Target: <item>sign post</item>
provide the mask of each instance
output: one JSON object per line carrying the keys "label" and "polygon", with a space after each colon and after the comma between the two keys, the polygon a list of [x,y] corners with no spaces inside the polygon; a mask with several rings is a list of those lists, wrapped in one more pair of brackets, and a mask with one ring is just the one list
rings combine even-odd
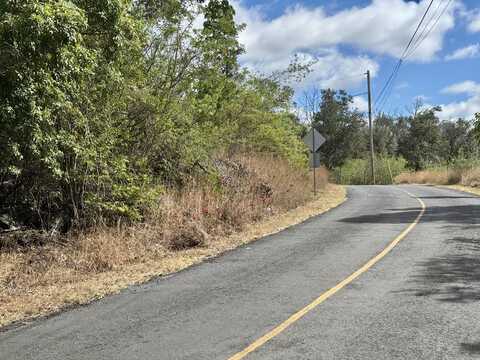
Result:
{"label": "sign post", "polygon": [[318,150],[325,142],[326,140],[313,126],[308,133],[307,133],[303,139],[304,143],[306,144],[309,149],[311,153],[311,157],[310,166],[313,170],[313,188],[315,197],[317,193],[316,178],[316,168],[320,166],[318,155],[319,155]]}
{"label": "sign post", "polygon": [[371,81],[370,72],[368,69],[366,73],[367,77],[368,97],[368,113],[369,121],[370,143],[370,158],[371,178],[374,186],[376,184],[375,173],[374,147],[373,125],[372,122],[372,106],[371,85]]}

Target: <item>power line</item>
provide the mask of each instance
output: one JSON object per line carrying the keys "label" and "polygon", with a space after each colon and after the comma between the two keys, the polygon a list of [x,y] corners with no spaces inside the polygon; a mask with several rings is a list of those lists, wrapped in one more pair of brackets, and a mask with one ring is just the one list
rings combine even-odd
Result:
{"label": "power line", "polygon": [[[410,57],[421,45],[423,42],[429,35],[436,26],[441,18],[444,14],[449,6],[452,0],[448,0],[448,1],[443,8],[439,14],[438,15],[439,10],[440,12],[441,6],[444,2],[444,0],[441,0],[437,9],[430,19],[428,23],[425,26],[422,32],[418,38],[415,44],[406,56],[406,57]],[[435,20],[432,25],[431,25],[429,29],[428,26],[432,23],[432,22],[435,18]]]}
{"label": "power line", "polygon": [[[407,52],[403,58],[404,60],[411,56],[421,45],[430,34],[437,25],[440,20],[447,10],[452,2],[452,0],[448,0],[442,10],[440,11],[445,0],[441,0],[437,8],[423,28],[416,41],[413,42],[411,49]],[[391,82],[379,107],[381,111],[389,98],[393,89],[393,85],[398,74],[398,70],[397,70]],[[431,23],[432,25],[429,27],[428,27]],[[435,21],[432,23],[435,18]]]}
{"label": "power line", "polygon": [[393,70],[387,81],[381,90],[374,105],[380,104],[384,105],[383,104],[388,97],[386,96],[387,90],[390,92],[393,85],[394,79],[395,79],[408,51],[414,40],[427,15],[434,1],[435,0],[431,0],[419,23],[416,28],[408,43]]}
{"label": "power line", "polygon": [[[412,46],[412,50],[408,52],[412,54],[414,48],[418,46],[419,42],[423,41],[423,38],[427,30],[427,29],[438,14],[441,8],[442,4],[445,0],[439,0],[438,5],[432,15],[424,25],[419,35],[413,43]],[[407,53],[406,57],[410,56]]]}
{"label": "power line", "polygon": [[[411,45],[410,51],[407,51],[403,57],[402,62],[413,54],[421,45],[430,34],[434,30],[438,24],[440,20],[447,10],[451,4],[453,0],[448,0],[442,10],[442,5],[445,0],[441,0],[435,11],[430,18],[423,28],[416,40]],[[399,65],[393,76],[391,76],[390,82],[384,92],[384,95],[379,107],[380,111],[386,103],[393,89],[393,84],[398,74]],[[379,103],[379,101],[376,102]]]}
{"label": "power line", "polygon": [[418,25],[415,31],[405,49],[401,58],[403,58],[410,47],[421,26],[427,15],[434,1],[435,0],[431,0],[427,8]]}
{"label": "power line", "polygon": [[376,101],[375,105],[383,101],[382,97],[386,97],[385,96],[387,89],[391,88],[392,84],[394,78],[396,78],[398,72],[404,60],[405,56],[414,40],[419,30],[429,11],[432,5],[434,0],[431,0],[427,8],[409,41],[403,52],[386,83],[382,89]]}
{"label": "power line", "polygon": [[[382,109],[386,101],[389,97],[393,88],[393,85],[395,81],[399,71],[400,67],[403,63],[403,59],[400,59],[397,63],[380,94],[375,103],[375,107]],[[378,113],[379,111],[380,110],[375,111]]]}
{"label": "power line", "polygon": [[429,29],[424,35],[422,39],[418,41],[414,48],[407,54],[407,57],[411,56],[420,46],[423,42],[429,35],[437,25],[442,16],[443,16],[449,7],[452,2],[452,0],[448,0],[448,1],[439,15],[436,19],[432,26]]}

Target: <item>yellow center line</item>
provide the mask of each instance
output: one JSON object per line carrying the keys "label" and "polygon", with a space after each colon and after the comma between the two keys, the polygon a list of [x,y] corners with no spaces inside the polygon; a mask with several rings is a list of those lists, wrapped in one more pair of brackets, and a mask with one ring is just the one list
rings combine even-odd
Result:
{"label": "yellow center line", "polygon": [[284,331],[289,327],[326,300],[367,271],[384,257],[401,241],[405,238],[420,221],[426,210],[426,206],[424,202],[407,191],[402,190],[415,199],[421,204],[421,209],[415,220],[392,241],[387,247],[356,271],[332,288],[323,293],[312,302],[292,315],[286,320],[276,327],[252,343],[243,350],[230,357],[228,360],[238,360],[242,359],[252,352],[264,345],[264,344]]}

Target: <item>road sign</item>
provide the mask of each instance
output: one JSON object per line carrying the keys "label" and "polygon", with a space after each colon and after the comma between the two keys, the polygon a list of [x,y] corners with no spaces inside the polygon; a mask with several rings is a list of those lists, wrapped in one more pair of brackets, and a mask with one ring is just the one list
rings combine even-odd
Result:
{"label": "road sign", "polygon": [[320,167],[320,154],[317,152],[321,146],[325,143],[326,140],[313,126],[303,139],[304,143],[306,144],[310,151],[310,156],[309,163],[310,161],[310,166],[313,170],[313,190],[315,197],[317,193],[316,178],[316,168]]}
{"label": "road sign", "polygon": [[319,168],[321,165],[320,159],[321,157],[319,152],[314,152],[316,153],[310,153],[309,158],[309,162],[310,168]]}
{"label": "road sign", "polygon": [[317,152],[320,147],[324,144],[326,140],[316,129],[312,128],[305,136],[303,139],[304,143],[306,144],[310,151],[311,152]]}

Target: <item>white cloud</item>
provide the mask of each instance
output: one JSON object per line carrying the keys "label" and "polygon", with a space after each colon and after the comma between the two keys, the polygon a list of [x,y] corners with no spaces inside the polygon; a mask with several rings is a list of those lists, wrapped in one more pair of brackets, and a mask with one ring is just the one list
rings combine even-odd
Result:
{"label": "white cloud", "polygon": [[297,86],[300,88],[308,88],[312,86],[316,86],[322,88],[327,88],[346,89],[360,86],[366,83],[366,77],[365,73],[368,68],[374,77],[378,71],[379,67],[378,63],[366,56],[346,56],[334,49],[327,51],[323,54],[315,57],[308,54],[303,54],[304,60],[311,59],[316,61],[311,68],[312,72],[308,74],[303,82]]}
{"label": "white cloud", "polygon": [[[419,3],[400,0],[374,0],[367,7],[354,7],[336,13],[332,15],[327,14],[323,7],[308,8],[300,5],[288,8],[282,15],[273,19],[267,19],[262,12],[261,8],[245,8],[240,2],[235,3],[238,20],[247,24],[247,28],[240,36],[240,40],[246,47],[247,52],[242,58],[247,62],[266,62],[287,57],[296,52],[308,52],[314,54],[322,49],[344,44],[352,46],[363,51],[367,51],[399,57],[428,5],[428,1],[424,0]],[[443,39],[446,32],[454,26],[454,5],[448,12],[441,18],[436,27],[412,56],[415,60],[426,61],[433,59],[438,51],[443,48]]]}
{"label": "white cloud", "polygon": [[458,49],[452,53],[447,55],[445,58],[447,60],[456,60],[479,57],[480,53],[480,44],[477,43],[463,48]]}
{"label": "white cloud", "polygon": [[462,82],[456,83],[447,87],[442,90],[442,93],[449,94],[467,94],[471,95],[480,94],[480,84],[470,80]]}
{"label": "white cloud", "polygon": [[454,84],[443,89],[441,93],[452,94],[467,94],[469,97],[465,100],[442,105],[442,118],[449,119],[463,117],[461,118],[471,119],[476,112],[480,112],[480,84],[473,81],[465,81],[460,83]]}
{"label": "white cloud", "polygon": [[442,106],[442,118],[449,119],[463,118],[468,119],[472,119],[475,113],[480,111],[480,94],[475,96],[471,97],[464,101],[456,102],[447,104]]}
{"label": "white cloud", "polygon": [[[378,55],[400,56],[428,5],[429,1],[409,2],[402,0],[373,0],[369,5],[362,7],[357,6],[332,13],[332,9],[320,6],[314,7],[307,7],[298,4],[287,8],[279,17],[267,18],[266,6],[262,5],[251,7],[244,5],[243,0],[231,0],[237,12],[236,20],[247,25],[246,29],[240,33],[239,39],[246,49],[246,53],[241,56],[241,63],[249,68],[258,72],[269,73],[287,68],[290,60],[296,54],[306,61],[315,59],[316,63],[312,67],[312,71],[302,83],[294,86],[297,91],[313,86],[352,89],[360,86],[365,79],[362,75],[368,68],[374,78],[379,69],[378,60],[373,56]],[[454,0],[454,4],[440,19],[435,28],[409,59],[423,62],[435,59],[437,54],[443,47],[444,34],[455,25],[454,13],[458,6],[458,0]],[[342,50],[344,45],[355,50],[347,53]],[[432,21],[436,13],[432,12]]]}
{"label": "white cloud", "polygon": [[469,31],[473,33],[480,32],[480,12],[479,10],[475,10],[467,14],[467,17],[469,22],[467,27]]}
{"label": "white cloud", "polygon": [[353,103],[351,106],[351,107],[354,111],[355,109],[361,112],[367,112],[368,110],[368,101],[363,97],[359,96],[355,96],[354,98],[353,96]]}

